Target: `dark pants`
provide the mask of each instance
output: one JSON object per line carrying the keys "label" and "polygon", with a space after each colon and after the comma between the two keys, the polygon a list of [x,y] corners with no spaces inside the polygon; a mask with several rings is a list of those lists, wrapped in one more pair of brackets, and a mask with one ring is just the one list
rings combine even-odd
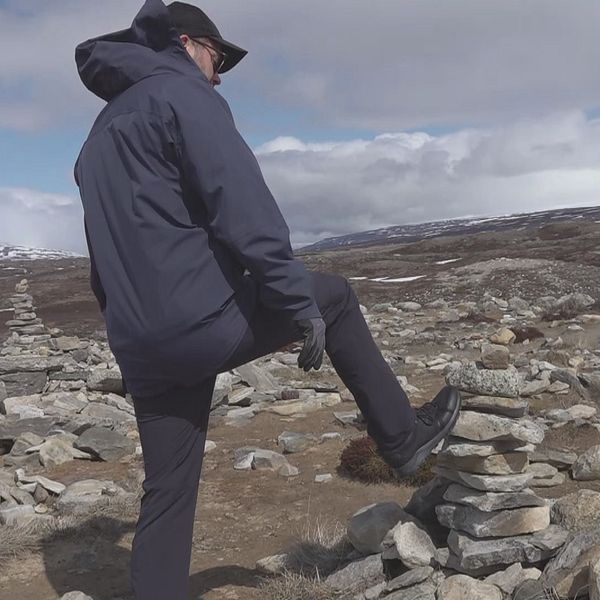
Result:
{"label": "dark pants", "polygon": [[[132,549],[131,570],[132,581],[136,600],[187,600],[189,571],[195,510],[211,401],[216,377],[216,373],[194,388],[174,388],[171,392],[151,397],[133,398],[145,465],[144,493]],[[377,347],[361,312],[356,295],[346,278],[335,274],[311,272],[314,296],[326,324],[326,351],[334,368],[355,399],[367,422],[367,430],[380,447],[388,450],[402,445],[414,425],[414,412],[394,374]],[[300,341],[303,337],[285,315],[258,305],[246,331],[234,354],[219,372],[223,372],[275,351],[293,341]]]}

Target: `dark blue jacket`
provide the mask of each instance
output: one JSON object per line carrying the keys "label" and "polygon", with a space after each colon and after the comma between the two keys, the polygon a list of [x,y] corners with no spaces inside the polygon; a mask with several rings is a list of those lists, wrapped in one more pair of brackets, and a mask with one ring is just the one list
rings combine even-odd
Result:
{"label": "dark blue jacket", "polygon": [[311,287],[311,278],[302,261],[293,257],[287,224],[265,183],[254,155],[237,131],[229,107],[185,50],[161,0],[147,0],[129,28],[85,41],[77,46],[75,55],[79,74],[87,89],[108,102],[95,121],[73,170],[83,205],[86,238],[91,262],[91,285],[106,321],[108,340],[130,392],[139,395],[157,394],[176,384],[191,385],[216,372],[238,344],[257,301],[296,320],[321,316]]}

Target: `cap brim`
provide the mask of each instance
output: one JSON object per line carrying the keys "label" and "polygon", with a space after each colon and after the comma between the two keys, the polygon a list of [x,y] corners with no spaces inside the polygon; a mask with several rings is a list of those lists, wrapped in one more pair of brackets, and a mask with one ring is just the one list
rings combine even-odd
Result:
{"label": "cap brim", "polygon": [[221,38],[216,40],[220,45],[227,56],[227,57],[223,65],[218,72],[219,74],[224,73],[230,70],[240,62],[246,55],[249,52]]}

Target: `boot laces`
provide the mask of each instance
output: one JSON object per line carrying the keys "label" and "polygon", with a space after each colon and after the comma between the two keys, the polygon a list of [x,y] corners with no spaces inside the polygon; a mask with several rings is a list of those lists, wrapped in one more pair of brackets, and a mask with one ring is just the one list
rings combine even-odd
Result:
{"label": "boot laces", "polygon": [[430,402],[428,402],[423,405],[415,409],[416,417],[424,423],[429,426],[433,424],[436,415],[437,409],[435,405]]}

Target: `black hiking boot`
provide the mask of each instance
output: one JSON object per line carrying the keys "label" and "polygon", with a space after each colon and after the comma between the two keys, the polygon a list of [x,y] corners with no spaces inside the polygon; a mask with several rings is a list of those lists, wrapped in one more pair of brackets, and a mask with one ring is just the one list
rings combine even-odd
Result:
{"label": "black hiking boot", "polygon": [[399,448],[392,452],[381,452],[382,457],[395,471],[399,479],[415,473],[427,459],[433,449],[444,439],[449,435],[459,415],[461,404],[461,398],[458,390],[450,386],[444,386],[433,400],[416,409],[415,427],[409,439]]}

